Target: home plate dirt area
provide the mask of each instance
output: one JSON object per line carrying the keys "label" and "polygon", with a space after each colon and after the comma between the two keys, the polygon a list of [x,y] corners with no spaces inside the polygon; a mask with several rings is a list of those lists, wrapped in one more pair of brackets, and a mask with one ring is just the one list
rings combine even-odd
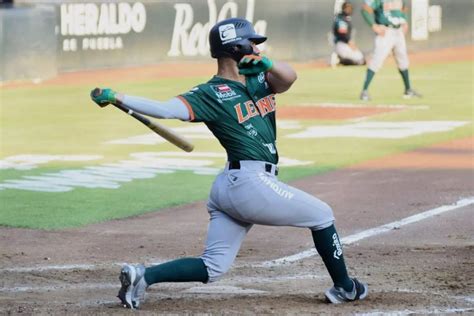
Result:
{"label": "home plate dirt area", "polygon": [[[473,232],[474,198],[473,139],[462,139],[381,159],[296,181],[292,184],[328,202],[334,209],[350,274],[369,283],[369,297],[363,301],[335,306],[325,303],[323,292],[332,285],[320,258],[314,254],[310,232],[302,229],[254,226],[248,235],[232,270],[220,281],[211,284],[189,283],[153,285],[140,313],[207,313],[250,314],[263,313],[286,314],[393,314],[474,313],[474,253]],[[24,229],[0,228],[0,314],[130,314],[115,297],[119,288],[118,273],[122,262],[151,264],[185,256],[197,256],[201,252],[206,234],[208,217],[204,201],[141,216],[88,226],[83,228],[49,232]],[[418,163],[425,157],[428,164]]]}

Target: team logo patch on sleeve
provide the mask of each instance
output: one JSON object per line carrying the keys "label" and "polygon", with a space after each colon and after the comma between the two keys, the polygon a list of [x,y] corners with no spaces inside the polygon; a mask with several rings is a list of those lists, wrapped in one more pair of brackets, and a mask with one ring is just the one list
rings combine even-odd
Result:
{"label": "team logo patch on sleeve", "polygon": [[214,91],[217,97],[221,99],[227,99],[232,98],[237,96],[237,93],[233,90],[226,84],[222,84],[220,85],[216,85],[212,86],[212,88]]}

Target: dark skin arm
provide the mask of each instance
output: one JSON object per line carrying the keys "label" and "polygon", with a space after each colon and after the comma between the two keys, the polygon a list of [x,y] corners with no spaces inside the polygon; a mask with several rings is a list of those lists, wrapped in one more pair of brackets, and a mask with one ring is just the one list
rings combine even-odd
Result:
{"label": "dark skin arm", "polygon": [[288,90],[297,79],[297,75],[293,68],[289,64],[282,62],[277,62],[275,61],[272,68],[267,72],[267,79],[270,85],[275,93],[282,93]]}
{"label": "dark skin arm", "polygon": [[[297,79],[297,75],[293,68],[288,64],[284,62],[280,62],[274,61],[272,68],[268,70],[267,75],[267,80],[270,85],[275,93],[282,93],[288,90]],[[260,50],[258,48],[256,44],[252,44],[253,48],[255,54],[260,54]]]}

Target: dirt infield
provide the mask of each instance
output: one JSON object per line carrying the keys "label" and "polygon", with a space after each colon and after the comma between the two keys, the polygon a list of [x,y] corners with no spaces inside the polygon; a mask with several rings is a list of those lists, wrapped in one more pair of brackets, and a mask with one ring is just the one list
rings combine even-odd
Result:
{"label": "dirt infield", "polygon": [[[467,312],[474,312],[474,281],[472,277],[474,260],[473,225],[474,197],[473,139],[463,139],[357,165],[349,168],[299,180],[292,184],[326,201],[333,207],[345,248],[346,260],[352,274],[369,283],[370,291],[367,301],[332,307],[324,302],[322,293],[331,283],[318,256],[303,257],[304,251],[313,248],[308,230],[255,226],[249,234],[231,272],[218,282],[206,285],[192,283],[155,285],[150,288],[147,301],[142,310],[144,314],[161,313],[186,314],[205,313],[228,314],[332,314],[410,312],[421,314]],[[131,314],[119,305],[115,297],[118,287],[118,271],[121,262],[161,262],[178,257],[199,255],[203,246],[208,220],[204,201],[136,217],[88,226],[83,228],[51,232],[23,229],[0,228],[0,314]],[[406,164],[407,159],[429,154],[430,165]],[[272,260],[297,254],[301,255],[290,264]],[[458,155],[472,158],[470,163],[459,165]]]}
{"label": "dirt infield", "polygon": [[377,168],[410,169],[414,170],[425,169],[453,169],[468,170],[474,168],[474,158],[472,154],[474,146],[474,138],[468,138],[455,141],[413,151],[397,155],[363,163],[356,166],[353,168],[366,168],[370,169]]}

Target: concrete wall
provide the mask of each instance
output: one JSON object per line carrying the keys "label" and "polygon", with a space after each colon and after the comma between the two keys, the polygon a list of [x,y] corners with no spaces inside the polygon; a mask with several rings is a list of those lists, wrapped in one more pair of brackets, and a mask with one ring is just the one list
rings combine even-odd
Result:
{"label": "concrete wall", "polygon": [[57,22],[56,11],[54,6],[27,6],[11,9],[0,9],[0,81],[24,79],[46,78],[56,76],[59,66],[57,62],[58,57],[57,48],[57,37],[55,33],[55,26]]}

